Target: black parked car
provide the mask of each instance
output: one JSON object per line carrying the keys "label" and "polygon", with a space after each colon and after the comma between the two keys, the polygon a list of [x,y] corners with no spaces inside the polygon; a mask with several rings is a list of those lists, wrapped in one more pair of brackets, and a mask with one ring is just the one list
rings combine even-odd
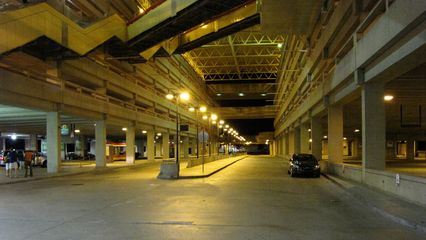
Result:
{"label": "black parked car", "polygon": [[316,158],[311,154],[293,154],[293,155],[289,162],[288,174],[290,174],[292,178],[296,175],[310,175],[316,177],[320,177],[320,167],[318,162]]}

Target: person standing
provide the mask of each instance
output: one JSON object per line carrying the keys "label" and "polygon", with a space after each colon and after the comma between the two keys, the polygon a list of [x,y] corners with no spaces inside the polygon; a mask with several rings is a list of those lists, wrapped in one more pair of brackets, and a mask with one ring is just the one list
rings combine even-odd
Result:
{"label": "person standing", "polygon": [[[13,149],[13,150],[9,152],[8,157],[8,176],[12,178],[13,177],[12,173],[14,172],[14,176],[17,177],[17,154],[15,149]],[[14,169],[14,171],[11,170]]]}
{"label": "person standing", "polygon": [[24,169],[24,155],[23,151],[18,151],[17,154],[17,158],[19,162],[18,167],[20,169]]}
{"label": "person standing", "polygon": [[25,154],[24,158],[25,160],[25,177],[29,176],[28,175],[28,167],[30,171],[30,177],[33,177],[32,162],[35,156],[33,152],[31,151],[26,151]]}

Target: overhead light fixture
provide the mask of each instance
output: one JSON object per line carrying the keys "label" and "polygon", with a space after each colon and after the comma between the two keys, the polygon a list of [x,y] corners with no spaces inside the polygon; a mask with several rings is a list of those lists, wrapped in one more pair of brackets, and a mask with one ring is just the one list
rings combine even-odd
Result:
{"label": "overhead light fixture", "polygon": [[128,128],[124,127],[123,126],[122,131],[127,131],[127,129]]}
{"label": "overhead light fixture", "polygon": [[147,132],[148,131],[144,130],[143,129],[142,134],[146,134]]}
{"label": "overhead light fixture", "polygon": [[204,106],[201,106],[199,109],[200,112],[206,112],[207,110],[208,109]]}
{"label": "overhead light fixture", "polygon": [[224,120],[220,120],[219,123],[219,124],[223,125],[225,123]]}
{"label": "overhead light fixture", "polygon": [[347,140],[347,138],[345,137],[343,137],[343,140]]}
{"label": "overhead light fixture", "polygon": [[312,139],[309,139],[310,144],[312,141]]}
{"label": "overhead light fixture", "polygon": [[278,48],[282,48],[283,44],[282,43],[278,43],[277,46]]}
{"label": "overhead light fixture", "polygon": [[80,133],[80,130],[79,129],[75,129],[74,132],[76,133]]}
{"label": "overhead light fixture", "polygon": [[219,97],[223,95],[221,93],[217,93],[216,96],[220,96]]}
{"label": "overhead light fixture", "polygon": [[216,114],[211,114],[211,119],[215,121],[216,119],[217,121],[217,117],[218,118]]}
{"label": "overhead light fixture", "polygon": [[17,139],[17,135],[16,134],[13,134],[12,136],[11,134],[11,138],[12,140],[16,140]]}
{"label": "overhead light fixture", "polygon": [[217,122],[216,121],[212,121],[212,124],[216,124]]}
{"label": "overhead light fixture", "polygon": [[308,129],[308,132],[311,132],[311,129]]}
{"label": "overhead light fixture", "polygon": [[390,101],[394,99],[394,96],[390,95],[385,95],[384,98],[385,101]]}
{"label": "overhead light fixture", "polygon": [[241,97],[245,95],[244,93],[239,93],[237,94]]}
{"label": "overhead light fixture", "polygon": [[223,128],[223,125],[220,125],[217,127],[222,128]]}
{"label": "overhead light fixture", "polygon": [[229,128],[229,125],[225,125],[225,128]]}
{"label": "overhead light fixture", "polygon": [[162,133],[157,133],[157,136],[162,136]]}
{"label": "overhead light fixture", "polygon": [[327,139],[329,137],[325,135],[325,136],[322,137],[325,139]]}
{"label": "overhead light fixture", "polygon": [[262,93],[261,96],[266,96],[266,93]]}
{"label": "overhead light fixture", "polygon": [[185,92],[184,92],[179,95],[180,99],[186,101],[190,99],[190,97],[189,93]]}
{"label": "overhead light fixture", "polygon": [[167,93],[166,98],[170,100],[174,98],[173,94],[168,94]]}
{"label": "overhead light fixture", "polygon": [[360,130],[359,129],[355,129],[354,132],[360,132]]}
{"label": "overhead light fixture", "polygon": [[207,114],[206,116],[205,114],[202,118],[203,120],[207,120],[208,118]]}

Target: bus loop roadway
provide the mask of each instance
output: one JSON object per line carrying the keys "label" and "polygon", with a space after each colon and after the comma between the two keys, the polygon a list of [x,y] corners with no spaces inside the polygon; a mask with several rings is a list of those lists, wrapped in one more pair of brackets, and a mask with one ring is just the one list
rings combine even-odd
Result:
{"label": "bus loop roadway", "polygon": [[[288,176],[285,162],[271,156],[249,156],[206,178],[171,180],[157,179],[160,164],[149,164],[132,167],[115,168],[108,171],[92,171],[76,175],[48,178],[42,180],[0,185],[0,239],[130,239],[337,239],[426,239],[424,232],[402,225],[377,213],[355,198],[345,189],[324,177],[318,178],[292,178]],[[425,211],[422,207],[412,205],[418,212]]]}

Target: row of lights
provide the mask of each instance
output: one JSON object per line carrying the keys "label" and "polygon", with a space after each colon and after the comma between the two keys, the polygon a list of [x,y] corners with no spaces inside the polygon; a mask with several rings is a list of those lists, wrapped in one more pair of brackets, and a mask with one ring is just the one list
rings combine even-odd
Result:
{"label": "row of lights", "polygon": [[[239,94],[238,92],[238,96],[242,97],[245,96],[245,93],[240,92]],[[260,96],[265,97],[267,94],[268,93],[261,93]],[[222,97],[222,93],[217,93],[216,96],[220,97],[221,95]]]}

